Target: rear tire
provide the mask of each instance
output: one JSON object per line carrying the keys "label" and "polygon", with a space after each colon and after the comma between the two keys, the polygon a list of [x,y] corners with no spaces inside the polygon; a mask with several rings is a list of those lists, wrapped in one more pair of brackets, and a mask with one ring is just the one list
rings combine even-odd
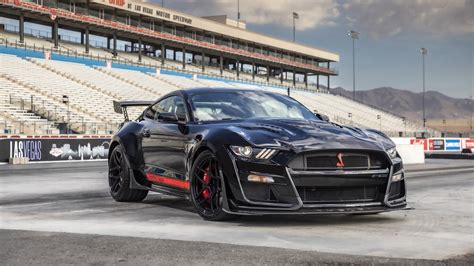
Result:
{"label": "rear tire", "polygon": [[223,209],[223,203],[225,199],[222,192],[224,188],[223,181],[224,183],[224,178],[221,173],[218,161],[212,152],[208,151],[204,151],[198,156],[193,165],[191,171],[190,186],[191,200],[196,210],[200,216],[206,220],[215,221],[221,221],[233,219],[236,216],[226,213]]}
{"label": "rear tire", "polygon": [[110,193],[113,199],[119,202],[138,202],[143,200],[148,194],[148,190],[134,189],[130,189],[130,169],[127,164],[125,154],[120,144],[113,149],[109,161],[108,179],[109,183]]}

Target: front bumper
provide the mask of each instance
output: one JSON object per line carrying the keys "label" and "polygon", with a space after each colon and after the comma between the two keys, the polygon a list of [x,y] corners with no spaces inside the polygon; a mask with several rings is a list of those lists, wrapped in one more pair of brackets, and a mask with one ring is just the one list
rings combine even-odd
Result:
{"label": "front bumper", "polygon": [[[393,182],[392,177],[397,173],[403,173],[403,168],[401,160],[392,161],[390,167],[382,171],[336,172],[300,172],[294,171],[287,167],[269,162],[263,163],[242,161],[230,154],[230,158],[234,169],[232,187],[232,197],[228,197],[225,211],[232,214],[247,215],[303,214],[368,214],[407,209],[405,178]],[[244,178],[250,173],[256,173],[271,176],[275,179],[275,184],[266,184],[249,182]]]}

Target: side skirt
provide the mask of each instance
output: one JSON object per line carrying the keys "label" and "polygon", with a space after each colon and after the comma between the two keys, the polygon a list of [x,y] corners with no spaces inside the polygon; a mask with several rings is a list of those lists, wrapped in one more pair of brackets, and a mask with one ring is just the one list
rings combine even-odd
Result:
{"label": "side skirt", "polygon": [[142,185],[137,182],[134,174],[132,169],[130,169],[130,188],[133,189],[149,190],[150,191],[164,194],[172,196],[180,197],[185,199],[189,199],[189,194],[184,191],[168,187],[162,186],[152,183],[150,187]]}

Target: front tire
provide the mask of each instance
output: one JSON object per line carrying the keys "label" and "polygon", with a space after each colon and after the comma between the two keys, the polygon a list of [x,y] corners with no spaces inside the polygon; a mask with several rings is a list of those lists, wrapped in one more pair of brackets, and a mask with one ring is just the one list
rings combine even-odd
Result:
{"label": "front tire", "polygon": [[191,171],[190,184],[191,200],[196,210],[200,216],[207,220],[214,221],[220,221],[230,219],[234,217],[223,211],[223,203],[225,199],[223,195],[224,183],[224,179],[221,173],[218,161],[212,152],[208,151],[204,151],[198,156],[193,165]]}
{"label": "front tire", "polygon": [[113,150],[109,159],[109,170],[108,179],[109,183],[110,193],[113,199],[119,202],[138,202],[143,200],[148,194],[148,190],[130,189],[130,169],[127,164],[124,151],[120,144],[113,149]]}

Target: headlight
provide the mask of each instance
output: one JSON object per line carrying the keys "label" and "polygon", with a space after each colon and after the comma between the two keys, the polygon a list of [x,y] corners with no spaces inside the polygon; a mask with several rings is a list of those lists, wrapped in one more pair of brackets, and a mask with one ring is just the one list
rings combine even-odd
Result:
{"label": "headlight", "polygon": [[248,146],[230,146],[230,148],[234,154],[238,156],[247,158],[251,158],[253,151],[252,147]]}
{"label": "headlight", "polygon": [[397,157],[397,151],[395,147],[391,148],[386,151],[390,158],[393,159]]}

